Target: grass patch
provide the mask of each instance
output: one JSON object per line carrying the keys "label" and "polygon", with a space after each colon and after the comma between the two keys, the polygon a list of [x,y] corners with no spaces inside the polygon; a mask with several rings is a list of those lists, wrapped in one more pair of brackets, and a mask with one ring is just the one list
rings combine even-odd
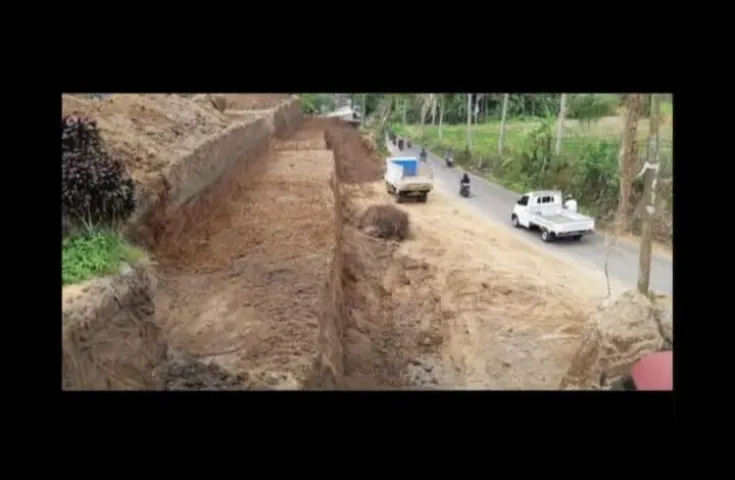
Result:
{"label": "grass patch", "polygon": [[[565,136],[562,147],[565,153],[573,157],[590,142],[620,142],[621,119],[617,117],[608,117],[587,125],[569,119],[565,124]],[[472,125],[473,158],[490,158],[498,156],[498,143],[500,128],[500,121]],[[437,126],[428,125],[423,128],[423,142],[434,148],[452,147],[457,152],[466,149],[466,125],[443,125],[442,130],[442,140],[439,139]],[[507,122],[503,152],[504,156],[512,155],[512,152],[522,150],[526,136],[538,126],[540,119],[520,120],[514,119]],[[660,131],[662,156],[670,155],[672,148],[672,125],[662,125]],[[420,140],[419,125],[402,125],[397,123],[390,126],[396,134]],[[644,149],[643,144],[648,136],[648,120],[641,120],[638,130],[639,149]]]}
{"label": "grass patch", "polygon": [[80,233],[62,239],[62,285],[79,283],[92,278],[117,273],[122,262],[132,262],[144,257],[144,252],[129,244],[112,230],[97,228],[89,228]]}

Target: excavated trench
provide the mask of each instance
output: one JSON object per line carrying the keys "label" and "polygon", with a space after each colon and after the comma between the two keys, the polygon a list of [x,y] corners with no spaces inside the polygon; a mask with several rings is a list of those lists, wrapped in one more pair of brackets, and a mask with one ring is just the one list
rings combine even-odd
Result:
{"label": "excavated trench", "polygon": [[391,263],[396,244],[368,237],[356,228],[358,211],[350,200],[356,186],[382,178],[383,166],[380,157],[367,146],[358,132],[346,123],[333,119],[307,119],[291,134],[242,159],[217,181],[169,215],[159,227],[152,250],[158,281],[155,297],[156,317],[168,346],[177,353],[164,369],[165,385],[171,389],[228,388],[271,389],[379,389],[417,386],[405,379],[416,334],[397,331],[402,322],[394,322],[394,308],[382,280]]}
{"label": "excavated trench", "polygon": [[363,186],[374,185],[383,175],[383,159],[351,124],[335,119],[302,119],[299,104],[291,100],[275,108],[238,121],[205,139],[193,150],[172,160],[171,167],[146,185],[130,234],[150,252],[150,261],[122,267],[122,274],[63,289],[63,384],[65,389],[385,389],[431,385],[431,378],[411,376],[420,356],[434,348],[420,318],[437,318],[422,307],[433,305],[434,296],[420,294],[418,304],[397,304],[392,297],[392,283],[384,281],[391,271],[407,269],[421,273],[424,267],[393,259],[398,244],[369,237],[357,227],[364,209]]}
{"label": "excavated trench", "polygon": [[[341,268],[339,203],[335,201],[338,189],[334,173],[334,157],[324,144],[324,119],[307,119],[284,139],[275,139],[256,152],[248,154],[210,186],[169,215],[161,227],[152,251],[158,278],[155,301],[157,319],[169,347],[204,365],[213,365],[218,372],[225,371],[233,378],[230,383],[241,388],[299,389],[304,388],[340,388],[343,380],[340,323],[341,298],[338,277]],[[199,367],[184,367],[178,362],[166,372],[166,384],[178,388],[207,386],[206,369]],[[188,371],[197,378],[181,380]]]}

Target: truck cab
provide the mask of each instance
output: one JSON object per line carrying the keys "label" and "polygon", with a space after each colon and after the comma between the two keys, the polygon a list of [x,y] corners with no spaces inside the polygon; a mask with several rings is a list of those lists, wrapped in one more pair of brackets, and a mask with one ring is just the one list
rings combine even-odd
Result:
{"label": "truck cab", "polygon": [[568,204],[574,208],[569,210],[562,200],[562,192],[555,190],[530,191],[521,196],[514,206],[511,217],[511,221],[516,228],[539,229],[541,233],[541,238],[545,243],[560,237],[571,237],[577,239],[594,231],[594,219],[576,212],[576,201]]}

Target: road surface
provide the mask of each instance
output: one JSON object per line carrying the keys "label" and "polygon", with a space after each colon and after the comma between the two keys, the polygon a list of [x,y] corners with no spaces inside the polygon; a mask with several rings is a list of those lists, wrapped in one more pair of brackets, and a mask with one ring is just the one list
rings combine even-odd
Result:
{"label": "road surface", "polygon": [[[463,171],[457,167],[449,169],[444,163],[443,159],[429,151],[428,160],[434,168],[435,182],[437,189],[468,204],[489,220],[504,225],[526,240],[536,242],[554,253],[570,261],[580,263],[604,272],[606,259],[609,253],[608,271],[610,276],[633,288],[637,284],[638,266],[638,247],[624,243],[619,243],[611,250],[605,243],[605,238],[599,234],[588,235],[579,241],[570,239],[560,240],[546,244],[541,241],[538,232],[512,228],[510,221],[511,212],[520,195],[494,183],[470,173],[472,193],[471,197],[466,199],[459,196],[459,181]],[[651,276],[651,288],[655,293],[673,295],[673,269],[671,259],[655,254],[652,257]],[[421,147],[414,144],[412,149],[405,149],[399,154],[417,156]],[[397,154],[397,149],[389,144],[389,149]]]}

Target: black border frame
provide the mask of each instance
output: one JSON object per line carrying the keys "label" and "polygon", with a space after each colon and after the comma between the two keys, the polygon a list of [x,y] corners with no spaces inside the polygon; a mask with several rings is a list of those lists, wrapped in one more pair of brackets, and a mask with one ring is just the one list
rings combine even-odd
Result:
{"label": "black border frame", "polygon": [[[387,75],[390,66],[386,55],[375,54],[386,63],[371,71],[363,63],[340,66],[340,77],[326,69],[320,72],[312,66],[313,56],[293,57],[288,66],[264,56],[250,61],[249,71],[271,71],[269,75],[233,75],[221,70],[215,77],[201,69],[172,68],[153,58],[135,58],[135,70],[147,72],[144,76],[117,74],[109,76],[65,73],[61,88],[48,94],[43,103],[49,107],[34,115],[41,115],[49,131],[34,157],[58,155],[59,92],[92,91],[247,91],[252,92],[285,91],[473,91],[657,91],[674,91],[677,116],[675,130],[676,152],[685,160],[675,163],[677,182],[675,199],[676,251],[675,271],[688,273],[676,276],[676,330],[675,393],[552,392],[291,392],[113,393],[73,393],[60,391],[60,346],[57,331],[45,329],[30,333],[45,353],[56,358],[40,359],[43,390],[60,393],[65,420],[73,420],[77,428],[87,419],[96,421],[92,411],[106,411],[118,421],[155,422],[174,422],[187,412],[193,416],[240,418],[266,417],[274,423],[290,423],[302,415],[319,423],[343,415],[356,415],[368,422],[400,421],[406,424],[423,423],[421,417],[445,414],[450,423],[475,427],[484,418],[491,425],[524,423],[528,420],[569,422],[576,418],[588,423],[601,416],[614,429],[614,418],[670,423],[674,417],[675,402],[677,417],[691,406],[689,373],[693,367],[689,346],[694,340],[692,325],[699,320],[697,305],[698,289],[706,288],[693,279],[705,277],[695,270],[706,266],[687,254],[700,239],[695,233],[696,226],[690,223],[699,213],[694,211],[698,196],[695,189],[705,183],[696,176],[702,175],[686,157],[696,155],[690,137],[696,126],[688,120],[693,117],[692,100],[668,80],[673,77],[665,67],[654,76],[641,77],[634,61],[626,65],[636,72],[632,81],[617,70],[591,65],[582,72],[563,71],[553,76],[538,74],[554,62],[532,68],[516,62],[506,64],[501,77],[488,77],[482,67],[480,76],[461,72],[461,60],[454,59],[449,75]],[[35,235],[49,242],[49,249],[30,254],[42,265],[60,265],[60,256],[51,239],[61,236],[57,213],[49,208],[49,220],[25,224]],[[35,286],[48,292],[38,293],[39,300],[56,298],[58,303],[46,300],[37,302],[51,312],[38,312],[38,318],[57,315],[60,298],[59,279],[49,266],[49,279]],[[58,172],[40,175],[31,164],[27,164],[33,176],[46,185],[37,186],[45,192],[58,192]],[[431,59],[413,58],[412,65],[433,65]],[[232,52],[222,51],[223,56],[231,55],[225,65],[232,65]],[[303,74],[278,74],[286,68]],[[206,64],[217,64],[217,59],[208,58]],[[86,64],[87,72],[95,66]],[[20,249],[32,247],[21,243]]]}

